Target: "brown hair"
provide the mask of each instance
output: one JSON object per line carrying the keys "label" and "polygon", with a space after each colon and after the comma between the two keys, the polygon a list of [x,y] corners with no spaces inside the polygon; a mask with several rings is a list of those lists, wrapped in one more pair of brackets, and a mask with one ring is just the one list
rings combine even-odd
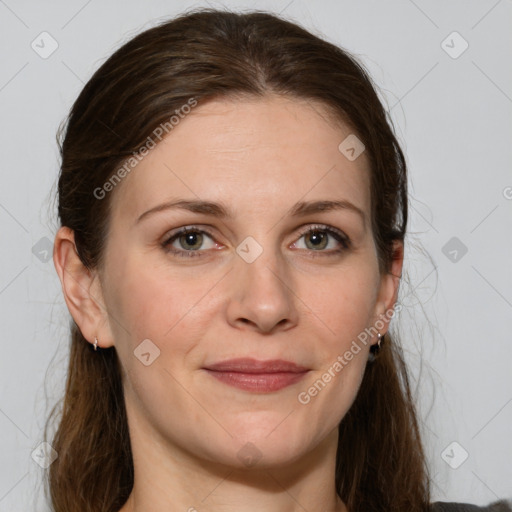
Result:
{"label": "brown hair", "polygon": [[[62,162],[58,186],[58,212],[61,224],[74,230],[77,253],[86,267],[93,269],[102,265],[103,248],[108,231],[110,195],[99,201],[94,191],[103,186],[133,153],[138,151],[152,132],[192,98],[201,104],[213,98],[275,94],[321,102],[337,120],[347,123],[364,143],[371,168],[372,229],[378,253],[380,272],[389,272],[394,255],[393,241],[404,241],[407,221],[407,179],[405,159],[393,132],[391,122],[364,67],[342,49],[277,16],[262,12],[240,13],[203,9],[189,12],[139,34],[116,51],[91,77],[72,107],[60,147]],[[430,496],[428,473],[405,363],[398,342],[388,334],[376,361],[367,366],[358,395],[340,425],[336,469],[336,489],[350,511],[427,511]],[[118,512],[130,494],[133,483],[133,468],[119,361],[114,347],[95,353],[73,322],[70,358],[61,418],[51,444],[59,455],[49,468],[48,485],[54,512]],[[57,407],[50,414],[45,433]]]}

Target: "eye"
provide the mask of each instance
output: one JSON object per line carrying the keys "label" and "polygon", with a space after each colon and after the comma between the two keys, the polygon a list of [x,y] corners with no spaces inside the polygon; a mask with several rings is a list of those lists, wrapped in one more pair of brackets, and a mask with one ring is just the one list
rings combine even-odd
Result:
{"label": "eye", "polygon": [[[211,249],[219,249],[221,246],[213,240],[213,235],[206,231],[195,226],[186,226],[173,233],[162,243],[162,247],[168,252],[180,257],[200,257],[204,255],[204,251]],[[305,249],[311,252],[315,256],[321,255],[326,256],[331,256],[338,255],[351,247],[350,239],[340,231],[335,228],[324,225],[314,225],[309,227],[301,232],[299,240],[305,237],[306,247],[301,247],[298,241],[293,244],[293,248],[298,249]],[[211,243],[204,247],[204,244],[209,239]],[[330,247],[330,250],[323,250]]]}
{"label": "eye", "polygon": [[[350,239],[340,231],[335,228],[323,225],[313,225],[302,231],[299,240],[304,238],[305,242],[305,247],[301,247],[298,241],[294,244],[295,248],[310,250],[310,251],[324,253],[325,256],[336,255],[350,248]],[[330,250],[324,250],[330,246]]]}
{"label": "eye", "polygon": [[[218,248],[218,244],[213,241],[212,235],[206,231],[193,226],[187,226],[172,234],[162,245],[165,250],[181,257],[197,257],[202,256],[201,250],[216,248]],[[210,239],[212,243],[206,247],[202,247],[206,239]]]}

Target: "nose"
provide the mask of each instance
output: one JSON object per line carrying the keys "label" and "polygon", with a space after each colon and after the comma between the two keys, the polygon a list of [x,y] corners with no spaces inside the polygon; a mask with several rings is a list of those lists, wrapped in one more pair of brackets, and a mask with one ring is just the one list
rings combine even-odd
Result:
{"label": "nose", "polygon": [[272,333],[288,329],[296,325],[298,316],[296,305],[297,298],[294,293],[291,275],[285,261],[276,252],[269,249],[265,249],[254,261],[249,262],[238,256],[235,261],[233,270],[230,274],[231,284],[230,282],[229,303],[227,309],[228,323],[237,328],[248,328],[263,333]]}

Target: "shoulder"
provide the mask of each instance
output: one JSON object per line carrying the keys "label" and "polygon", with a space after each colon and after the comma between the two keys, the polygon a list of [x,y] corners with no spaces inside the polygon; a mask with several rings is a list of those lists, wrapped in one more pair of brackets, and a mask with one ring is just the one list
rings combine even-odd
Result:
{"label": "shoulder", "polygon": [[501,501],[496,501],[486,506],[479,506],[466,503],[444,502],[436,502],[431,504],[430,507],[429,512],[512,512],[512,501],[506,500],[499,500]]}

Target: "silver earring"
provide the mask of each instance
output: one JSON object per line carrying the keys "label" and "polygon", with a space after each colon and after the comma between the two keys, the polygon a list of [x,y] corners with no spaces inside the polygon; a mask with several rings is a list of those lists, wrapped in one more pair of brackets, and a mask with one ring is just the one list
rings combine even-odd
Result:
{"label": "silver earring", "polygon": [[98,347],[98,342],[96,337],[95,336],[94,345],[94,350],[97,351]]}
{"label": "silver earring", "polygon": [[374,362],[380,351],[381,347],[381,343],[383,339],[383,335],[378,331],[378,339],[377,344],[371,345],[370,350],[368,358],[368,362],[372,363],[373,362]]}

